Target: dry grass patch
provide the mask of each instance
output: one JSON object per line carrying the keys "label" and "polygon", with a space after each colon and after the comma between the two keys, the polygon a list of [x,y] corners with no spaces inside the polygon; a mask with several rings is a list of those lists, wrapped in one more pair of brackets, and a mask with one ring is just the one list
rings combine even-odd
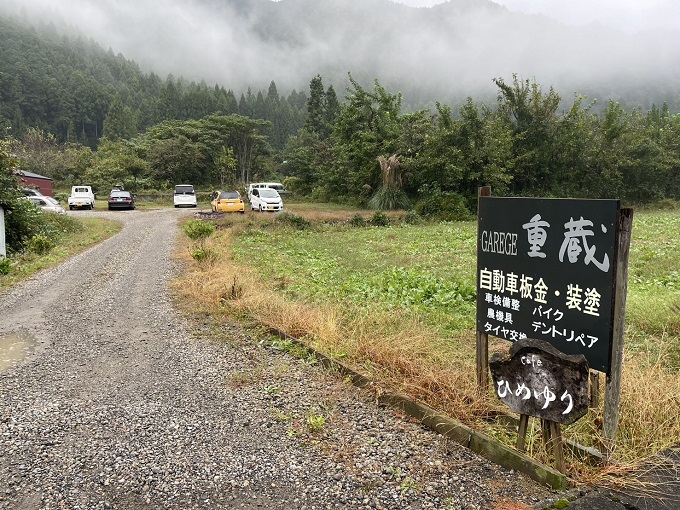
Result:
{"label": "dry grass patch", "polygon": [[[320,204],[312,203],[286,203],[286,210],[314,223],[346,223],[353,219],[357,215],[362,217],[365,221],[369,221],[375,213],[375,210],[361,209],[352,210],[345,207],[329,207],[319,208]],[[385,211],[386,216],[392,221],[396,221],[402,219],[405,214],[403,211]]]}
{"label": "dry grass patch", "polygon": [[[350,304],[342,308],[329,304],[324,306],[303,301],[293,301],[284,295],[275,291],[276,281],[263,281],[259,275],[248,268],[237,266],[229,255],[229,244],[233,232],[227,232],[206,241],[206,246],[221,254],[213,264],[196,263],[189,254],[189,242],[180,252],[180,257],[192,269],[175,288],[185,303],[191,303],[193,311],[203,311],[224,317],[246,317],[261,325],[277,329],[306,342],[312,347],[334,358],[339,359],[376,380],[384,392],[391,388],[407,394],[469,424],[473,424],[476,418],[492,415],[496,404],[486,399],[473,399],[474,379],[474,341],[462,349],[437,339],[437,333],[421,323],[417,316],[384,312],[367,306],[361,307]],[[238,296],[233,293],[234,284],[239,288]],[[460,345],[466,344],[466,339],[459,338]]]}

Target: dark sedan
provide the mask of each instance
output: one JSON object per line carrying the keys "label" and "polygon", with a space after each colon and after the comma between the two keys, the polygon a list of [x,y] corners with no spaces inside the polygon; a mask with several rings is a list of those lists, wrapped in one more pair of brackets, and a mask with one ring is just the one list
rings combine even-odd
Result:
{"label": "dark sedan", "polygon": [[133,195],[129,191],[115,190],[110,193],[108,201],[108,210],[117,209],[136,209],[135,201]]}

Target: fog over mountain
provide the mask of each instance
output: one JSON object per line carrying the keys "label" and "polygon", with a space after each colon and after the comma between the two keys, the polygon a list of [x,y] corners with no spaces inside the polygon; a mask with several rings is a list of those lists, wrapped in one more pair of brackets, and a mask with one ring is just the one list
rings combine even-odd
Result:
{"label": "fog over mountain", "polygon": [[519,13],[488,0],[452,0],[426,8],[416,8],[384,0],[167,0],[160,2],[153,0],[24,0],[0,5],[0,11],[34,22],[53,23],[59,31],[63,23],[130,59],[137,61],[144,71],[218,83],[239,93],[249,87],[264,90],[273,79],[280,91],[307,90],[310,80],[318,73],[341,93],[348,84],[347,71],[368,88],[376,77],[390,91],[402,90],[406,103],[422,103],[471,96],[476,99],[495,96],[493,78],[512,79],[513,72],[521,78],[534,79],[545,88],[551,85],[568,100],[575,93],[649,107],[652,101],[667,100],[676,106],[680,80],[680,32],[668,29],[629,33],[593,24],[581,27],[567,26],[545,16]]}

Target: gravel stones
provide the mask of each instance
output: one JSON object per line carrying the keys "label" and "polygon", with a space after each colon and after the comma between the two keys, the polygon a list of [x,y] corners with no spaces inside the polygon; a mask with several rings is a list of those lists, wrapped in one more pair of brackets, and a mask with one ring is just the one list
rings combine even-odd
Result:
{"label": "gravel stones", "polygon": [[496,465],[371,401],[366,393],[346,385],[331,374],[246,336],[237,326],[226,326],[229,343],[215,341],[209,325],[189,322],[174,310],[166,285],[171,278],[181,276],[181,269],[172,262],[177,219],[187,212],[169,209],[118,213],[88,211],[77,214],[117,218],[126,225],[120,234],[3,294],[0,301],[0,335],[23,330],[44,340],[28,359],[0,374],[0,509],[209,509],[213,508],[274,509],[492,509],[500,500],[533,504],[551,495],[548,490]]}

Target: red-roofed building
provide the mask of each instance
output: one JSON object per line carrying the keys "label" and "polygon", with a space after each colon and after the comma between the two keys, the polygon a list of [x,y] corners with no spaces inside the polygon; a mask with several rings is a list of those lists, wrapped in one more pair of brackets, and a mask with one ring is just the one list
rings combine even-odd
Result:
{"label": "red-roofed building", "polygon": [[53,192],[53,181],[51,178],[43,176],[30,172],[22,170],[16,171],[17,178],[21,187],[38,189],[44,196],[52,196]]}

